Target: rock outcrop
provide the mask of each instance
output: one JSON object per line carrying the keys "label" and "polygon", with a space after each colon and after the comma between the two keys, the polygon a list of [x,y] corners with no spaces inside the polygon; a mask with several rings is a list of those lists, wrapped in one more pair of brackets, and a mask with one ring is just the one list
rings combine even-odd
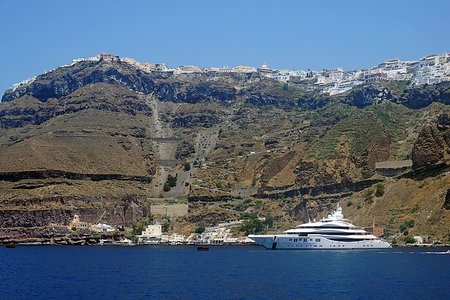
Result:
{"label": "rock outcrop", "polygon": [[449,118],[446,114],[439,116],[437,123],[432,125],[427,125],[423,127],[418,137],[413,146],[412,153],[413,168],[416,169],[427,168],[440,163],[445,163],[448,158],[450,141]]}
{"label": "rock outcrop", "polygon": [[391,92],[385,87],[381,86],[368,85],[361,88],[355,89],[351,91],[344,101],[346,103],[359,108],[363,108],[365,107],[384,100],[391,100],[392,96]]}

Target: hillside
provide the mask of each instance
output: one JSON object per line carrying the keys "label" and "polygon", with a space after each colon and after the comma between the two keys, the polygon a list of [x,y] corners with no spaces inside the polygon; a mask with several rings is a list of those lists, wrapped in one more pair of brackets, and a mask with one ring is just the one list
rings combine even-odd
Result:
{"label": "hillside", "polygon": [[[284,84],[258,74],[189,74],[175,75],[162,72],[146,72],[123,60],[83,61],[40,75],[33,81],[6,92],[0,105],[0,239],[37,237],[54,224],[67,225],[76,213],[86,222],[130,226],[148,219],[153,204],[170,203],[188,203],[188,214],[171,220],[173,230],[187,232],[198,226],[211,226],[219,222],[239,219],[243,214],[254,212],[261,216],[273,215],[277,231],[309,219],[323,216],[339,201],[344,208],[344,213],[357,224],[369,226],[374,216],[392,238],[398,238],[399,228],[406,220],[414,220],[416,225],[408,232],[429,237],[433,241],[449,242],[450,208],[450,150],[450,82],[435,85],[413,86],[403,82],[388,81],[362,85],[345,93],[331,96],[310,89],[307,81]],[[388,177],[376,167],[378,162],[412,160],[412,166]],[[378,197],[370,194],[380,182],[384,185],[384,194]],[[175,185],[167,190],[165,184],[169,175],[176,179]],[[162,223],[165,216],[157,216]]]}

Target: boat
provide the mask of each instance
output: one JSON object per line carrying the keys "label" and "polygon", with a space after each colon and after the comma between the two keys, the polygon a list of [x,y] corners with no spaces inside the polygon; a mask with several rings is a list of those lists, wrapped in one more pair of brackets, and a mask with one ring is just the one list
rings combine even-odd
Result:
{"label": "boat", "polygon": [[209,248],[207,247],[202,246],[198,246],[197,249],[197,251],[209,251]]}
{"label": "boat", "polygon": [[16,246],[16,244],[14,243],[8,243],[4,246],[7,248],[15,248]]}
{"label": "boat", "polygon": [[296,228],[287,230],[280,234],[270,235],[249,235],[248,237],[256,243],[268,249],[276,250],[279,249],[313,250],[324,249],[335,249],[339,250],[346,249],[370,249],[391,248],[391,246],[387,241],[380,239],[364,230],[363,228],[355,226],[345,219],[342,213],[342,207],[338,204],[336,210],[331,214],[317,222],[310,222],[296,226]]}

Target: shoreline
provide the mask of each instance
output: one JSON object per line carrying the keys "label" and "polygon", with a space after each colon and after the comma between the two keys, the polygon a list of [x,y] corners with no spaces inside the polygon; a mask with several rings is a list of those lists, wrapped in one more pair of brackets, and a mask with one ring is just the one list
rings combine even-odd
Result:
{"label": "shoreline", "polygon": [[[179,243],[175,244],[167,243],[150,244],[142,243],[132,243],[128,244],[124,243],[109,243],[105,244],[99,243],[71,243],[65,244],[50,242],[9,242],[5,243],[0,243],[0,247],[13,248],[20,246],[79,246],[77,247],[84,246],[113,247],[144,247],[142,246],[151,247],[218,247],[241,247],[260,246],[255,243],[234,243],[214,244],[192,243]],[[392,245],[391,249],[402,248],[400,249],[409,248],[450,248],[450,244],[423,244],[419,245]],[[357,249],[345,249],[348,250],[359,250]],[[369,249],[372,250],[381,250],[379,249]],[[296,248],[291,250],[297,250]]]}

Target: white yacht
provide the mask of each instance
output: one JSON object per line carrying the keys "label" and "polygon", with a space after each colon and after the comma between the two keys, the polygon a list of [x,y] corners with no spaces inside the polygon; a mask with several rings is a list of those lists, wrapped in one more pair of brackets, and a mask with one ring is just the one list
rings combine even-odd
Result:
{"label": "white yacht", "polygon": [[384,241],[369,233],[362,228],[349,223],[344,217],[342,213],[342,209],[338,204],[335,212],[327,217],[317,222],[310,222],[300,225],[293,229],[286,230],[284,233],[273,235],[249,235],[248,237],[252,240],[268,249],[298,249],[302,250],[313,249],[365,249],[392,248],[388,242]]}

